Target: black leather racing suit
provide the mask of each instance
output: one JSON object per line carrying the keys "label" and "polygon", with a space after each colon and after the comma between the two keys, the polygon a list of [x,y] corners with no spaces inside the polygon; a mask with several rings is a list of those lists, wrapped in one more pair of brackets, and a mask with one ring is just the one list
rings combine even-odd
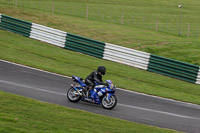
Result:
{"label": "black leather racing suit", "polygon": [[90,75],[89,74],[85,80],[85,82],[89,89],[88,91],[92,90],[93,89],[95,85],[95,81],[99,83],[100,85],[104,85],[106,84],[102,81],[102,77],[97,71],[93,71]]}
{"label": "black leather racing suit", "polygon": [[[102,76],[96,71],[93,71],[90,75],[89,74],[85,80],[87,85],[91,84],[92,81],[93,85],[95,81],[99,83],[100,85],[104,85],[105,84],[102,80]],[[88,80],[88,84],[87,82]]]}

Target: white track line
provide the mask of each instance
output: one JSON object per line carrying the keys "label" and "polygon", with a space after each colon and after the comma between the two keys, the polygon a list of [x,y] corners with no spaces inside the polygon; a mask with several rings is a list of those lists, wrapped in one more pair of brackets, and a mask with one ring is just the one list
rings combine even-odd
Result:
{"label": "white track line", "polygon": [[[139,107],[130,105],[122,104],[119,103],[116,105],[128,108],[140,110],[145,111],[156,113],[162,114],[166,115],[171,116],[182,118],[189,119],[200,120],[200,118],[191,117],[189,116],[181,115],[173,113],[172,113],[161,111],[151,109]],[[38,91],[46,92],[48,93],[55,94],[59,95],[66,96],[66,94],[60,93],[53,91],[51,91],[43,89],[31,87],[32,86],[23,85],[11,82],[2,80],[0,80],[0,84],[1,83],[7,84],[15,86],[22,87]]]}
{"label": "white track line", "polygon": [[161,111],[151,109],[139,107],[135,106],[122,104],[118,103],[119,104],[116,104],[121,106],[130,108],[135,109],[146,111],[156,113],[167,115],[170,115],[171,116],[183,118],[190,119],[200,120],[200,118],[193,117],[182,115],[177,114],[173,113],[172,113]]}
{"label": "white track line", "polygon": [[[160,97],[146,94],[132,91],[123,89],[121,88],[117,88],[118,90],[125,91],[127,92],[136,94],[146,96],[155,98],[160,99],[162,99],[168,101],[175,102],[179,104],[183,104],[187,106],[196,108],[200,109],[200,105],[195,104],[191,103],[184,102],[171,99]],[[0,61],[12,64],[26,68],[28,68],[34,70],[43,72],[48,73],[50,74],[59,76],[67,78],[71,78],[71,77],[63,75],[50,72],[35,68],[19,64],[4,60],[0,59]]]}
{"label": "white track line", "polygon": [[0,80],[0,84],[1,83],[7,84],[15,86],[22,87],[35,90],[40,91],[51,93],[55,94],[62,95],[66,96],[66,94],[60,93],[53,91],[51,91],[43,89],[33,87],[25,85],[23,85],[11,82],[2,80]]}
{"label": "white track line", "polygon": [[71,78],[71,77],[59,74],[50,72],[43,70],[31,67],[19,64],[13,62],[2,60],[0,59],[1,62],[5,62],[11,64],[19,66],[26,68],[28,68],[34,70],[43,72],[48,73],[54,75],[61,76],[62,77]]}

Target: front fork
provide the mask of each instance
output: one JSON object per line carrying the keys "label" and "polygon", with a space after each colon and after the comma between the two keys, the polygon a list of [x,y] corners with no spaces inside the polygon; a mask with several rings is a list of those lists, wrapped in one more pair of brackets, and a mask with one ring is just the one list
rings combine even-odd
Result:
{"label": "front fork", "polygon": [[106,99],[109,103],[110,99],[110,96],[114,94],[106,93]]}

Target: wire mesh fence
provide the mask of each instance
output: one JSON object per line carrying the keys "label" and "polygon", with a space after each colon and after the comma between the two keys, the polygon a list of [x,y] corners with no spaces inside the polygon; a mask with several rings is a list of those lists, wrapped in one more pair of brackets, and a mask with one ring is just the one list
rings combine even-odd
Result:
{"label": "wire mesh fence", "polygon": [[[116,4],[111,5],[111,4],[94,3],[78,2],[69,1],[69,2],[64,1],[60,0],[20,0],[0,0],[0,4],[18,7],[27,8],[35,10],[39,10],[47,12],[63,14],[79,17],[91,20],[95,20],[100,21],[130,26],[143,29],[152,30],[157,32],[161,32],[169,34],[177,35],[189,38],[196,38],[197,41],[200,35],[199,31],[199,27],[198,25],[200,21],[197,17],[200,12],[199,10],[192,14],[187,10],[192,7],[189,6],[178,8],[176,4],[172,5],[160,5],[155,6],[155,8],[151,8],[151,5],[145,5],[145,4],[134,6],[132,5],[124,7],[120,5]],[[196,6],[193,10],[198,8]],[[162,7],[163,6],[163,10],[161,11]]]}

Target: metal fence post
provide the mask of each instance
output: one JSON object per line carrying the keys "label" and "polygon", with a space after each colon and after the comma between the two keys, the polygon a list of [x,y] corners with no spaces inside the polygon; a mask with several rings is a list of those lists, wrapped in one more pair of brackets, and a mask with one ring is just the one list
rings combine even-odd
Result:
{"label": "metal fence post", "polygon": [[196,41],[198,41],[198,27],[195,29],[197,29],[196,32]]}
{"label": "metal fence post", "polygon": [[181,36],[182,28],[181,30],[182,20],[182,4],[178,5],[178,6],[180,9],[180,15],[179,28],[179,36]]}
{"label": "metal fence post", "polygon": [[17,8],[18,4],[18,0],[15,0],[15,5]]}
{"label": "metal fence post", "polygon": [[156,18],[156,33],[158,30],[158,20]]}
{"label": "metal fence post", "polygon": [[86,5],[86,20],[88,20],[88,5]]}
{"label": "metal fence post", "polygon": [[124,16],[122,12],[121,17],[121,24],[123,24],[123,20]]}
{"label": "metal fence post", "polygon": [[54,1],[52,0],[52,13],[54,13]]}
{"label": "metal fence post", "polygon": [[187,37],[189,37],[190,27],[189,23],[188,25],[188,28]]}

